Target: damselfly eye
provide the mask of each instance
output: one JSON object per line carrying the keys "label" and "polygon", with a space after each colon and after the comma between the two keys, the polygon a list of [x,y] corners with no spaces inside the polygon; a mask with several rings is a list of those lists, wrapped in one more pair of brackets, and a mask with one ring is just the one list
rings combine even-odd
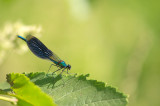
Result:
{"label": "damselfly eye", "polygon": [[71,69],[71,65],[67,64],[69,65],[67,66],[69,70]]}

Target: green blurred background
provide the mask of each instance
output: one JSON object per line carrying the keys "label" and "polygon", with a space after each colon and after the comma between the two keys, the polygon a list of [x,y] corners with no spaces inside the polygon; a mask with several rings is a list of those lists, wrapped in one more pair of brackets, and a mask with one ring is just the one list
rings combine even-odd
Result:
{"label": "green blurred background", "polygon": [[[6,23],[10,23],[11,25],[17,22],[21,22],[25,25],[40,25],[42,28],[41,37],[38,37],[46,46],[57,54],[61,59],[65,60],[67,64],[71,64],[72,67],[69,73],[90,74],[90,78],[105,82],[117,88],[124,93],[129,95],[129,106],[160,106],[160,97],[159,93],[160,87],[160,48],[159,50],[160,40],[159,36],[160,32],[160,26],[159,22],[160,16],[160,6],[159,8],[160,1],[154,0],[120,0],[122,1],[114,0],[51,0],[45,1],[41,0],[0,0],[0,31],[3,32]],[[0,37],[1,44],[0,47],[0,82],[6,81],[5,74],[13,72],[26,72],[47,71],[51,63],[51,62],[37,58],[29,51],[22,53],[18,53],[16,52],[19,42],[27,48],[26,44],[21,40],[16,38],[16,35],[11,35],[14,39],[10,45],[14,45],[5,50],[2,46],[6,46],[4,43],[12,40],[5,40],[1,39],[3,35],[1,32]],[[0,106],[8,106],[11,104],[0,100]],[[9,30],[6,26],[6,31]]]}

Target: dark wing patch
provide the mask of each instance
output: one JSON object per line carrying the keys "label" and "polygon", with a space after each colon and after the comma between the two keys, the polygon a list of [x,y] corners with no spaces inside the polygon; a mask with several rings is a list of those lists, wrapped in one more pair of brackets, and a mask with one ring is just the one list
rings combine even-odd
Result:
{"label": "dark wing patch", "polygon": [[48,59],[49,57],[53,55],[52,51],[47,48],[42,42],[35,37],[31,38],[31,39],[27,41],[27,44],[31,51],[37,56],[44,59]]}

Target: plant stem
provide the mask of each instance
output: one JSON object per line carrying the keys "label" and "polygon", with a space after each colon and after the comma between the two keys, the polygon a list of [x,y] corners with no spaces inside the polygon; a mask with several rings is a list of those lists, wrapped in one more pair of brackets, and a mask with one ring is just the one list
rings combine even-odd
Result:
{"label": "plant stem", "polygon": [[5,96],[0,96],[0,99],[6,101],[10,102],[14,104],[17,104],[18,100],[18,99],[11,97],[13,98],[3,97]]}

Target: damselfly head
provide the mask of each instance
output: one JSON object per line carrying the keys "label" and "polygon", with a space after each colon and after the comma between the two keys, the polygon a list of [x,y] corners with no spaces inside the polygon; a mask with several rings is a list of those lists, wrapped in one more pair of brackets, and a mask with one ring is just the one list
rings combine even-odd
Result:
{"label": "damselfly head", "polygon": [[71,69],[71,65],[68,64],[67,68],[70,70]]}

